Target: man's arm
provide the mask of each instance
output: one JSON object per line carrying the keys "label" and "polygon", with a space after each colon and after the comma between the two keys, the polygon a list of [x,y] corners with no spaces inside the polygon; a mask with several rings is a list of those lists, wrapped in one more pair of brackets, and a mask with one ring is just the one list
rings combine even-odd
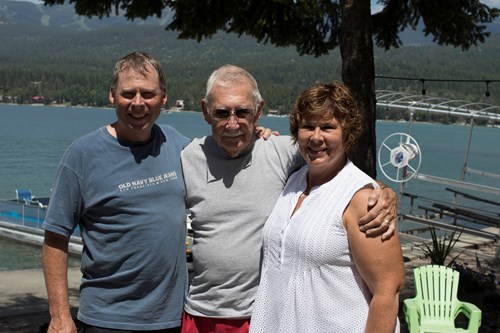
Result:
{"label": "man's arm", "polygon": [[69,237],[57,234],[49,231],[45,231],[45,238],[43,248],[43,267],[48,297],[51,319],[47,333],[58,332],[67,332],[76,333],[76,328],[70,312],[68,288],[68,279],[67,275],[68,261],[68,249]]}
{"label": "man's arm", "polygon": [[372,190],[368,202],[368,213],[361,218],[358,222],[361,231],[371,238],[382,234],[382,240],[387,240],[391,238],[397,230],[396,226],[397,212],[397,197],[394,191],[377,180],[381,188]]}

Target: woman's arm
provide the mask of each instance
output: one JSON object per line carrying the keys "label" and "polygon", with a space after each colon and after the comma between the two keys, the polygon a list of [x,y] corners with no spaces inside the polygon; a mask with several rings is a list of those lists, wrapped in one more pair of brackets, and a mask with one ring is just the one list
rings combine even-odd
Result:
{"label": "woman's arm", "polygon": [[354,195],[343,216],[343,222],[347,232],[351,251],[356,267],[373,295],[370,306],[366,328],[366,332],[394,332],[399,306],[399,293],[404,286],[405,276],[403,260],[399,238],[397,232],[388,240],[383,241],[379,238],[368,237],[360,231],[357,223],[360,217],[367,213],[369,196],[372,188],[368,187],[359,191]]}

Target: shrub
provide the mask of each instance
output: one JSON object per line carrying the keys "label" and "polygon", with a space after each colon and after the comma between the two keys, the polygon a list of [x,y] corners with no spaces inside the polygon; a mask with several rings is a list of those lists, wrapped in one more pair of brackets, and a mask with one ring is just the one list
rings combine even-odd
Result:
{"label": "shrub", "polygon": [[[423,243],[422,247],[426,257],[430,258],[432,264],[445,266],[445,262],[462,233],[463,227],[459,234],[455,237],[456,232],[454,231],[448,239],[446,233],[442,238],[438,238],[435,227],[430,227],[431,240],[432,240],[431,244]],[[460,253],[452,259],[451,262],[455,261],[461,253]]]}
{"label": "shrub", "polygon": [[[479,267],[475,270],[469,267],[467,263],[461,264],[454,262],[449,266],[460,273],[459,288],[469,293],[474,292],[478,292],[486,290],[494,290],[496,287],[496,276],[494,271],[490,270],[484,270]],[[477,258],[476,256],[476,261],[479,262]]]}

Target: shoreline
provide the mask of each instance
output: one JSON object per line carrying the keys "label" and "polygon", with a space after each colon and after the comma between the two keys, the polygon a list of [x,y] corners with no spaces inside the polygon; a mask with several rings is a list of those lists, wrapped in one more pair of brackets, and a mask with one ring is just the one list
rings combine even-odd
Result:
{"label": "shoreline", "polygon": [[[88,109],[99,109],[114,110],[114,107],[110,106],[93,106],[85,105],[55,104],[29,103],[22,104],[6,102],[7,103],[0,102],[0,105],[17,106],[42,107],[65,108]],[[445,123],[434,121],[422,121],[412,120],[411,123],[416,124],[434,125],[463,126],[467,127],[469,124],[465,122],[455,122]],[[162,108],[162,114],[179,113],[197,113],[202,114],[201,110],[178,110],[170,108]],[[381,119],[375,119],[375,124],[378,123],[388,122],[389,123],[399,123],[406,124],[411,122],[407,120],[395,119]],[[290,114],[276,115],[268,113],[263,115],[264,117],[277,118],[288,118]],[[481,126],[495,128],[500,128],[500,125],[492,125],[488,124],[484,125],[476,124],[473,126]]]}

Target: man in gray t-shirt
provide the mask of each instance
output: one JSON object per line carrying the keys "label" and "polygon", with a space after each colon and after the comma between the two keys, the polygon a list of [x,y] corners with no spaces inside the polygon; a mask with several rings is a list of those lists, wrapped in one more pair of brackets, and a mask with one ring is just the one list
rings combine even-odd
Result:
{"label": "man in gray t-shirt", "polygon": [[[192,227],[194,235],[193,252],[193,277],[187,298],[181,331],[188,333],[199,332],[248,332],[250,316],[259,281],[259,271],[262,239],[261,234],[262,228],[286,182],[289,175],[304,164],[296,147],[292,144],[289,136],[272,136],[268,141],[258,140],[255,133],[258,121],[262,114],[264,103],[255,80],[248,72],[239,67],[227,65],[216,70],[208,79],[206,96],[201,102],[204,118],[212,128],[212,136],[193,140],[181,153],[182,168],[185,176],[187,208],[191,211]],[[395,196],[391,190],[379,203],[373,213],[388,212],[370,223],[370,227],[378,227],[389,236],[394,232],[394,226],[387,223],[381,226],[380,220],[392,220],[395,216]],[[380,191],[374,191],[374,202]]]}

